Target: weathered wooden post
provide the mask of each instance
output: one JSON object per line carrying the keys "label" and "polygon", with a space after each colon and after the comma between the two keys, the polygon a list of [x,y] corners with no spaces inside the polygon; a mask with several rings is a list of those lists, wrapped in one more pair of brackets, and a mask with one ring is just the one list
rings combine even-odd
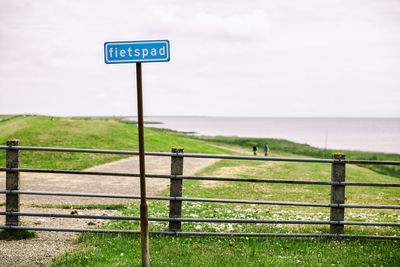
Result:
{"label": "weathered wooden post", "polygon": [[[183,154],[184,150],[183,148],[172,148],[171,152],[177,155],[171,157],[171,175],[179,176],[183,174],[183,156],[178,154]],[[182,197],[182,178],[176,177],[175,178],[171,178],[170,183],[170,197]],[[182,210],[182,201],[176,200],[170,200],[170,204],[169,217],[172,218],[181,218]],[[169,222],[169,231],[175,231],[173,232],[181,231],[181,222]]]}
{"label": "weathered wooden post", "polygon": [[[6,190],[19,190],[20,179],[20,175],[18,171],[6,171]],[[20,166],[19,154],[19,150],[15,149],[6,149],[6,168],[19,168]],[[20,203],[19,194],[6,194],[6,212],[20,212]],[[6,215],[6,226],[19,226],[19,215]],[[19,140],[10,140],[5,143],[9,148],[19,145]]]}
{"label": "weathered wooden post", "polygon": [[[345,182],[345,155],[341,153],[336,153],[331,156],[335,160],[332,165],[331,182]],[[345,200],[345,185],[331,185],[331,204],[344,204]],[[331,207],[330,212],[330,221],[344,221],[344,215],[345,209],[342,207]],[[344,234],[344,225],[336,224],[330,224],[330,234]]]}

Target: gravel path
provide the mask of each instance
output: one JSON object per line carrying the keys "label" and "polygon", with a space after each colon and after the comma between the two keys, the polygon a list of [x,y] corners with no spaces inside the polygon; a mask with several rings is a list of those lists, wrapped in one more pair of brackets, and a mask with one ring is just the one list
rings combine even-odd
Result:
{"label": "gravel path", "polygon": [[[91,176],[73,175],[45,174],[21,173],[21,190],[64,192],[72,192],[95,193],[140,195],[139,178],[125,177]],[[77,238],[77,234],[71,233],[37,231],[38,237],[29,240],[9,241],[0,240],[0,267],[11,266],[47,266],[55,256],[73,249],[72,241]],[[64,209],[50,209],[32,208],[29,204],[82,204],[99,203],[104,204],[133,202],[132,200],[120,199],[62,197],[54,196],[39,196],[21,195],[21,212],[65,213],[70,214],[72,210]],[[21,221],[24,226],[67,228],[85,228],[89,225],[101,225],[102,221],[98,220],[31,217],[21,217]],[[139,173],[139,166],[138,157],[129,158],[87,169],[93,171]],[[153,174],[170,174],[170,157],[146,157],[146,173]],[[184,175],[193,175],[198,171],[218,161],[213,159],[204,159],[184,158]],[[168,187],[169,179],[147,179],[147,194],[152,195]],[[114,215],[117,211],[111,210],[77,210],[82,215]],[[0,173],[0,188],[5,188],[5,174]],[[0,224],[4,226],[5,216],[0,216]],[[5,203],[5,196],[1,194],[0,203]],[[1,211],[5,210],[4,205]]]}
{"label": "gravel path", "polygon": [[[77,238],[77,233],[37,231],[37,237],[32,239],[11,241],[0,240],[0,266],[19,266],[45,266],[51,263],[52,259],[56,256],[65,252],[73,250],[73,240]],[[101,225],[104,221],[100,220],[68,219],[33,217],[22,217],[23,226],[62,228],[85,228],[89,226]],[[28,208],[22,208],[24,212],[54,213],[63,214],[70,214],[72,210],[64,209],[50,209]],[[79,210],[79,215],[106,215],[110,216],[114,215],[117,211],[109,210]],[[1,224],[5,224],[3,218]]]}

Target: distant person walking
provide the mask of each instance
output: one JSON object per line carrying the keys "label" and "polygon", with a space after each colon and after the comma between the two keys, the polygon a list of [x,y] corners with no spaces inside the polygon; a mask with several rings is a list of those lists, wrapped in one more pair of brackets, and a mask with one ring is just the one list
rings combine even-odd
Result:
{"label": "distant person walking", "polygon": [[257,155],[257,146],[255,145],[253,145],[253,154],[256,155]]}
{"label": "distant person walking", "polygon": [[267,144],[264,144],[264,148],[265,156],[268,156],[269,154],[269,148]]}

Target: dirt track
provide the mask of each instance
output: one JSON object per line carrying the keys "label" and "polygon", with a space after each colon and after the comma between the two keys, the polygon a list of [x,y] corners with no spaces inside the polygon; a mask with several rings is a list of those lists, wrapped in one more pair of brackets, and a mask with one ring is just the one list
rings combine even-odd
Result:
{"label": "dirt track", "polygon": [[[133,177],[100,176],[82,175],[47,174],[28,173],[21,173],[21,190],[59,192],[73,192],[126,195],[140,195],[139,178]],[[98,198],[87,198],[47,196],[21,195],[21,203],[24,204],[79,204],[100,203],[104,204],[111,203],[125,203],[130,201],[126,199]],[[139,173],[139,166],[138,157],[132,157],[87,169],[88,171],[109,172],[134,173]],[[146,174],[170,174],[170,157],[152,157],[150,156],[146,158]],[[184,175],[191,175],[216,161],[212,159],[203,159],[185,158],[184,163]],[[146,178],[147,194],[151,195],[166,188],[169,183],[169,179],[154,179]],[[0,178],[1,183],[0,188],[5,188],[4,172]],[[6,198],[2,195],[0,201],[4,203]]]}
{"label": "dirt track", "polygon": [[[46,174],[21,173],[21,190],[63,192],[73,192],[130,195],[140,195],[139,179],[130,177],[118,177]],[[0,267],[7,266],[45,266],[50,263],[53,257],[73,248],[72,240],[76,238],[76,234],[59,232],[38,232],[38,237],[30,240],[12,241],[0,241]],[[21,195],[21,212],[54,213],[62,213],[69,214],[72,210],[46,209],[32,208],[29,204],[57,204],[124,203],[133,201],[125,199],[66,197]],[[99,225],[102,221],[90,220],[26,217],[21,217],[22,225],[40,227],[71,228],[84,228],[94,224]],[[139,173],[139,166],[138,157],[133,157],[87,169],[91,171],[112,172]],[[146,174],[170,174],[170,157],[146,157]],[[191,175],[217,161],[213,159],[202,159],[184,158],[184,175]],[[148,196],[154,194],[168,187],[169,179],[152,179],[148,178],[146,183]],[[112,215],[117,212],[110,210],[77,210],[82,215]],[[0,187],[5,189],[5,176],[3,172],[0,177]],[[4,225],[5,216],[0,216],[0,224]],[[0,203],[5,203],[5,196],[1,195]],[[3,205],[2,212],[5,209]]]}

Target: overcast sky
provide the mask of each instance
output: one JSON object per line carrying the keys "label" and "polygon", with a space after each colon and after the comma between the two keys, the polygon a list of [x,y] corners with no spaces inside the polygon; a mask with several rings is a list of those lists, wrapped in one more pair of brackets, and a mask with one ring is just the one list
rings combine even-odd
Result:
{"label": "overcast sky", "polygon": [[0,10],[0,114],[27,113],[53,115],[137,115],[136,98],[135,64],[123,64],[105,65],[104,60],[104,42],[169,39],[171,47],[171,62],[143,63],[144,115],[173,115],[311,117],[400,117],[400,0],[310,0],[294,1],[288,0],[236,1],[232,0],[200,1],[160,1],[52,0],[9,0],[2,2]]}

